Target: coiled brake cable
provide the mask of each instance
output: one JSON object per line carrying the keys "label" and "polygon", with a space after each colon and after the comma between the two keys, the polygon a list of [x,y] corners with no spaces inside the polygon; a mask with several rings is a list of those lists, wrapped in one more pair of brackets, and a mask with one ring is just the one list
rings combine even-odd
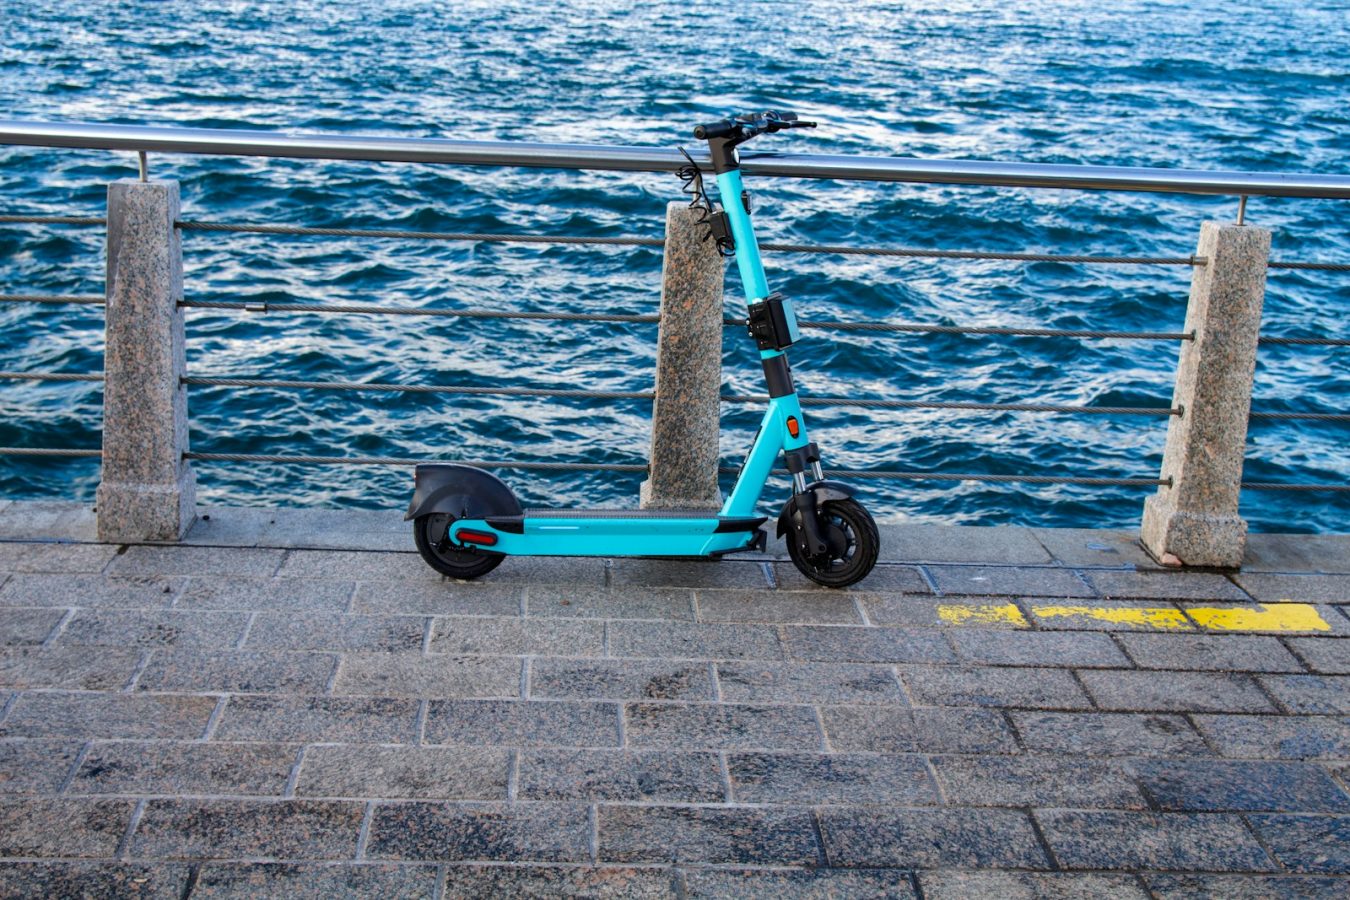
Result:
{"label": "coiled brake cable", "polygon": [[735,256],[734,243],[729,236],[717,236],[711,219],[719,212],[706,193],[700,168],[683,146],[679,150],[689,163],[678,169],[676,174],[682,180],[682,191],[692,196],[688,208],[698,211],[699,217],[696,224],[705,226],[707,230],[702,240],[715,240],[718,252],[723,257]]}

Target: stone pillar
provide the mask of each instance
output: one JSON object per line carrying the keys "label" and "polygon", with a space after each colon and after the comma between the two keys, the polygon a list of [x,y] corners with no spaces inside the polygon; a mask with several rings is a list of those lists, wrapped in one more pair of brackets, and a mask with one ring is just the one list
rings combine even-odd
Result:
{"label": "stone pillar", "polygon": [[1172,487],[1162,486],[1145,504],[1141,530],[1142,545],[1165,565],[1238,568],[1244,555],[1247,524],[1237,513],[1271,232],[1256,227],[1205,222],[1202,226],[1197,255],[1207,259],[1207,264],[1194,270],[1185,327],[1196,339],[1182,343],[1172,405],[1184,410],[1169,423],[1160,478],[1172,478]]}
{"label": "stone pillar", "polygon": [[718,509],[722,502],[718,481],[722,336],[723,332],[723,262],[712,240],[703,240],[708,228],[697,224],[698,215],[681,201],[668,204],[664,253],[649,479],[640,485],[641,508],[662,509]]}
{"label": "stone pillar", "polygon": [[186,391],[181,381],[185,368],[184,319],[178,304],[182,297],[182,262],[180,236],[174,225],[180,211],[178,182],[124,180],[109,185],[107,227],[106,328],[102,479],[97,491],[98,538],[104,542],[179,541],[195,519],[195,476],[183,455],[188,446]]}

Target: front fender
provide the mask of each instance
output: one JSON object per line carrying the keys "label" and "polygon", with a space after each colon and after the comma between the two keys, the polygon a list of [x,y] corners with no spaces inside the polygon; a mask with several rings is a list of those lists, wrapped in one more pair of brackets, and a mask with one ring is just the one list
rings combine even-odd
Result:
{"label": "front fender", "polygon": [[485,518],[489,516],[520,516],[523,512],[521,505],[509,487],[494,475],[481,469],[457,464],[425,464],[415,468],[415,490],[404,521],[425,515],[441,513],[452,515],[456,518]]}
{"label": "front fender", "polygon": [[826,501],[847,499],[854,495],[854,489],[847,485],[839,482],[825,480],[810,483],[804,492],[795,495],[785,503],[778,519],[776,536],[781,538],[790,530],[791,517],[800,499],[809,498],[813,503],[814,508],[819,509]]}

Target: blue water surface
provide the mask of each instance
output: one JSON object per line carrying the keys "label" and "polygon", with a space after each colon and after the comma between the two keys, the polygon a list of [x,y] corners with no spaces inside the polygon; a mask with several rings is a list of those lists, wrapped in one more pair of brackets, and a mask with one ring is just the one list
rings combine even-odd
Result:
{"label": "blue water surface", "polygon": [[[819,130],[761,139],[759,147],[805,152],[1294,172],[1350,173],[1350,8],[1337,0],[1050,2],[577,2],[533,3],[330,0],[300,3],[0,0],[0,116],[7,118],[434,137],[676,146],[694,123],[735,109],[786,107],[823,123]],[[152,175],[181,182],[185,218],[222,222],[659,237],[667,203],[681,196],[674,176],[321,161],[151,156]],[[652,313],[658,308],[660,248],[572,247],[184,233],[187,297],[202,300]],[[218,377],[648,390],[653,380],[655,325],[195,311],[188,313],[189,372]],[[648,456],[650,402],[192,387],[192,448],[202,452],[464,458],[642,465]],[[1204,220],[1234,218],[1237,198],[752,179],[762,241],[1092,254],[1187,255]],[[1185,315],[1188,268],[872,258],[768,253],[771,284],[795,298],[803,319],[1180,331]],[[804,396],[1166,407],[1170,401],[1177,343],[810,331],[793,355]],[[831,469],[1156,478],[1167,425],[1163,418],[832,408],[808,411]],[[858,483],[878,517],[966,524],[1133,527],[1149,489],[869,479]],[[396,508],[407,501],[411,475],[402,468],[198,462],[200,499],[209,503]],[[134,154],[0,147],[0,214],[102,215],[108,182],[135,174]],[[104,263],[101,228],[0,225],[0,293],[102,293]],[[100,308],[0,303],[0,370],[82,372],[101,370]],[[0,446],[98,447],[101,395],[96,383],[0,382]],[[1254,481],[1345,484],[1350,473],[1346,423],[1254,421],[1248,440],[1246,478]],[[1350,355],[1342,348],[1263,346],[1259,357],[1256,410],[1350,412]],[[1288,270],[1269,275],[1265,334],[1344,337],[1350,330],[1350,274]],[[1274,230],[1273,258],[1350,262],[1346,202],[1252,199],[1247,220]],[[1244,491],[1242,511],[1257,531],[1350,531],[1350,494]],[[501,471],[529,503],[609,505],[635,500],[639,476]],[[0,497],[93,498],[96,461],[0,458]],[[723,343],[726,390],[739,395],[763,390],[751,343],[737,328]],[[736,465],[757,424],[757,409],[726,404],[722,452]],[[728,271],[727,312],[744,312],[734,271]]]}

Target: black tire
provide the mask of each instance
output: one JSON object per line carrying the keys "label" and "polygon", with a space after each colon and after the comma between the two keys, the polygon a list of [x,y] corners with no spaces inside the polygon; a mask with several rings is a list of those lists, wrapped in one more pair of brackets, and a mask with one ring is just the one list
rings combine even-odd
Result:
{"label": "black tire", "polygon": [[497,567],[504,560],[504,555],[477,550],[468,550],[451,546],[438,549],[440,538],[453,521],[453,517],[443,514],[432,514],[418,517],[414,522],[414,539],[420,555],[432,568],[443,574],[457,579],[468,580],[481,577]]}
{"label": "black tire", "polygon": [[867,576],[875,565],[879,554],[879,533],[873,518],[860,503],[852,499],[826,501],[821,508],[821,523],[830,551],[830,561],[818,566],[804,556],[794,540],[789,535],[788,546],[789,554],[794,564],[807,578],[826,587],[839,588],[854,584]]}

